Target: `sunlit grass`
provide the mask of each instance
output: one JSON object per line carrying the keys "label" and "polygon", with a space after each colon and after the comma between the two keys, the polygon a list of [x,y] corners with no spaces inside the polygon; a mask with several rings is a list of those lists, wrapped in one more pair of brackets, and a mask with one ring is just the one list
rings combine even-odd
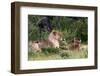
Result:
{"label": "sunlit grass", "polygon": [[76,59],[87,58],[88,56],[88,52],[87,48],[84,48],[78,51],[79,50],[66,50],[61,48],[57,49],[59,48],[46,48],[42,49],[42,52],[35,52],[31,49],[29,49],[28,56],[28,60],[52,60],[65,59]]}

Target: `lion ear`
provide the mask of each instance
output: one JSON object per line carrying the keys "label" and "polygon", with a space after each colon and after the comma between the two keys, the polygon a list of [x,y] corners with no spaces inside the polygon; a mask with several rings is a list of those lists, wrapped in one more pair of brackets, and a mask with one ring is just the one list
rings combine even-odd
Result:
{"label": "lion ear", "polygon": [[53,34],[54,35],[56,35],[58,33],[54,31]]}

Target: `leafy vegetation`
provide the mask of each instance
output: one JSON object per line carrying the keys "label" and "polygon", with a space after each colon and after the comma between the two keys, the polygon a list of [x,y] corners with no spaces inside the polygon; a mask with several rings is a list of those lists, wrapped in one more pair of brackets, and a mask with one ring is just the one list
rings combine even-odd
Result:
{"label": "leafy vegetation", "polygon": [[[29,60],[50,60],[63,59],[74,59],[87,58],[88,57],[88,53],[87,48],[82,49],[79,51],[67,50],[61,49],[49,48],[47,49],[46,49],[41,52],[34,53],[33,50],[29,49],[32,50],[28,52],[28,56],[29,54],[28,59]],[[82,46],[84,46],[83,44]],[[86,46],[86,45],[85,44],[85,46]]]}
{"label": "leafy vegetation", "polygon": [[[88,21],[87,17],[75,17],[59,16],[52,16],[53,18],[53,20],[50,20],[51,25],[52,23],[53,30],[58,30],[62,32],[63,34],[63,40],[60,45],[61,45],[60,48],[45,48],[41,49],[44,51],[35,53],[33,52],[35,51],[30,48],[32,47],[29,47],[28,58],[30,60],[43,60],[58,59],[68,59],[83,58],[87,58],[88,56],[88,52],[87,48],[84,48],[79,51],[75,51],[69,50],[64,47],[64,45],[68,43],[75,37],[77,37],[81,39],[82,43],[82,45],[83,45],[87,46],[88,42]],[[36,16],[32,15],[28,15],[28,39],[29,41],[33,41],[40,40],[40,34],[39,30],[38,23],[44,16],[34,15]],[[42,35],[42,39],[47,39],[47,38],[49,34],[48,32],[43,32],[41,33]]]}

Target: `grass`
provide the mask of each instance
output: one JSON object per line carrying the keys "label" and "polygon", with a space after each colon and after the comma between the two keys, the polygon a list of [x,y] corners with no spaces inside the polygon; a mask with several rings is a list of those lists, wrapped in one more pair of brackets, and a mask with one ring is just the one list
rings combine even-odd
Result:
{"label": "grass", "polygon": [[28,60],[52,60],[65,59],[74,59],[87,58],[88,56],[88,54],[87,45],[83,45],[81,46],[85,46],[87,47],[80,49],[82,50],[76,51],[78,50],[70,50],[62,48],[44,48],[43,47],[42,52],[33,52],[33,51],[30,47],[29,49],[28,56]]}

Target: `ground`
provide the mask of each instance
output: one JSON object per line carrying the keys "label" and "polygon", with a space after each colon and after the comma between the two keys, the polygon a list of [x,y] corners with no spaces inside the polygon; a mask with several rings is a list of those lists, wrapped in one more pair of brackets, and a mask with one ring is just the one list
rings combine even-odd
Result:
{"label": "ground", "polygon": [[46,48],[41,51],[43,52],[35,52],[30,48],[32,47],[29,48],[28,55],[28,60],[31,60],[29,61],[34,60],[52,60],[65,59],[74,59],[87,58],[88,56],[88,49],[86,44],[82,44],[80,50],[79,51],[77,50],[70,50],[62,48],[57,49],[59,48],[54,49],[56,48],[47,48],[46,50]]}

